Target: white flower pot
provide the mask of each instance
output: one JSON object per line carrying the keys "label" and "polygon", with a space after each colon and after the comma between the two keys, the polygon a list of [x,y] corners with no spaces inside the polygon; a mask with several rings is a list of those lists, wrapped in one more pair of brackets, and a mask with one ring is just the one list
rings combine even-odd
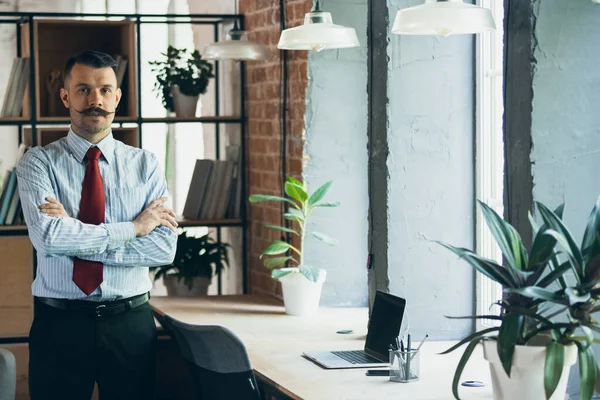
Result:
{"label": "white flower pot", "polygon": [[174,110],[177,117],[184,118],[191,118],[195,117],[196,109],[199,98],[199,96],[188,96],[181,93],[178,87],[171,88],[171,92],[173,99]]}
{"label": "white flower pot", "polygon": [[[544,346],[516,346],[511,371],[510,379],[503,368],[497,352],[497,341],[489,340],[483,343],[484,357],[490,364],[494,400],[513,400],[517,399],[538,400],[546,400],[544,385],[544,367],[546,350]],[[577,350],[575,345],[568,345],[565,350],[565,363],[559,383],[549,400],[565,400],[567,382],[571,366],[577,361]]]}
{"label": "white flower pot", "polygon": [[183,278],[180,282],[176,276],[177,275],[167,275],[163,277],[163,281],[166,288],[168,296],[184,297],[201,296],[207,295],[208,289],[211,283],[211,279],[203,277],[197,277],[193,278],[193,283],[191,289],[185,284]]}
{"label": "white flower pot", "polygon": [[318,314],[319,303],[323,283],[326,277],[326,270],[320,270],[320,274],[316,283],[309,280],[303,275],[298,272],[291,273],[279,279],[282,285],[283,296],[286,314],[297,316],[309,316]]}

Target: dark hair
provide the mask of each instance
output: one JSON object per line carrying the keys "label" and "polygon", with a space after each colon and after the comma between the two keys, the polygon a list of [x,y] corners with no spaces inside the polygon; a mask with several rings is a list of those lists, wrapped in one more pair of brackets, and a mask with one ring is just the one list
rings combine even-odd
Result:
{"label": "dark hair", "polygon": [[117,63],[113,57],[108,54],[90,49],[86,49],[72,56],[68,59],[64,69],[64,77],[65,87],[67,81],[70,76],[72,68],[76,64],[80,64],[99,69],[108,67],[112,68],[116,75]]}

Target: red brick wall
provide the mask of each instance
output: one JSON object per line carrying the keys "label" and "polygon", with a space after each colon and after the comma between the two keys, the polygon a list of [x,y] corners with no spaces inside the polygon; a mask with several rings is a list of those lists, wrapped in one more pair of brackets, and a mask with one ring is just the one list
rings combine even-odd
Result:
{"label": "red brick wall", "polygon": [[[282,55],[276,46],[280,35],[280,17],[279,2],[271,0],[240,0],[240,11],[245,17],[245,28],[250,40],[268,45],[271,56],[268,61],[252,61],[246,63],[246,87],[247,141],[248,154],[247,165],[248,193],[282,195],[281,156],[282,135],[281,124],[281,85],[280,62]],[[263,225],[280,225],[281,211],[280,204],[273,201],[248,205],[249,288],[251,293],[281,295],[280,285],[270,277],[270,271],[266,269],[258,257],[271,241],[280,238],[280,232],[265,229]],[[303,140],[305,101],[305,93],[307,85],[307,51],[288,51],[288,85],[287,164],[287,174],[301,180],[302,172]],[[311,0],[286,0],[286,28],[302,24],[305,13],[310,12]]]}

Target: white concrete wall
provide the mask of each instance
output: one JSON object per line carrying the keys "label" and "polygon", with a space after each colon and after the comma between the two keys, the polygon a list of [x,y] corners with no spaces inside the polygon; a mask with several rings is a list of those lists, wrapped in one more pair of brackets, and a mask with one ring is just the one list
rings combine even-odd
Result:
{"label": "white concrete wall", "polygon": [[[389,111],[389,233],[388,273],[390,281],[390,291],[407,299],[408,320],[411,331],[419,337],[428,332],[433,339],[460,339],[472,330],[471,321],[446,319],[445,315],[455,316],[470,315],[474,310],[474,273],[471,267],[448,251],[431,241],[440,240],[462,247],[474,248],[474,82],[474,35],[462,35],[445,38],[428,36],[408,36],[390,35],[388,83]],[[397,9],[415,5],[415,1],[402,0],[389,1],[390,24],[392,25]]]}
{"label": "white concrete wall", "polygon": [[331,201],[341,201],[341,207],[316,210],[311,216],[308,229],[321,232],[339,240],[338,247],[331,247],[313,238],[308,238],[304,247],[306,264],[327,269],[327,281],[323,288],[321,304],[333,306],[365,306],[368,300],[366,263],[368,251],[367,244],[368,224],[367,125],[368,121],[367,72],[367,1],[340,0],[336,1],[322,1],[322,9],[332,14],[334,23],[355,28],[361,45],[358,49],[324,50],[318,53],[310,52],[308,68],[309,80],[306,96],[305,129],[305,156],[308,160],[304,170],[304,177],[312,191],[329,180],[335,181],[327,199]]}

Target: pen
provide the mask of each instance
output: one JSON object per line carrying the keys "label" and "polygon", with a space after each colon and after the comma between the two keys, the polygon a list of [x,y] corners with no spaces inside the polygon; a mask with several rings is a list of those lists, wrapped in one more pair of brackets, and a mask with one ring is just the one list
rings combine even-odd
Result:
{"label": "pen", "polygon": [[425,341],[428,337],[428,335],[427,333],[419,345],[416,350],[418,352],[421,347]]}
{"label": "pen", "polygon": [[406,380],[410,380],[411,374],[411,370],[410,363],[412,358],[410,353],[411,351],[411,337],[410,332],[407,336],[407,347],[406,351],[407,351],[406,357],[405,372],[405,378]]}

